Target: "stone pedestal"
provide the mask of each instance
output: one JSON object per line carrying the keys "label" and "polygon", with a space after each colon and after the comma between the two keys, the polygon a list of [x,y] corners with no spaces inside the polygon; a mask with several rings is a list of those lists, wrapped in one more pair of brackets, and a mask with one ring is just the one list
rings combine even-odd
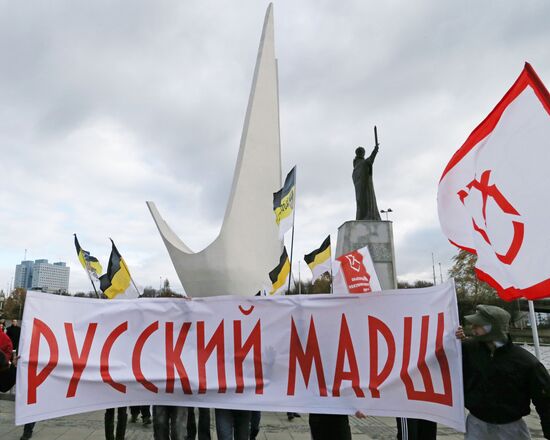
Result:
{"label": "stone pedestal", "polygon": [[397,285],[392,223],[391,221],[380,221],[363,220],[359,221],[349,221],[342,224],[338,229],[336,252],[337,257],[347,253],[367,246],[371,255],[381,286],[383,290],[396,289]]}

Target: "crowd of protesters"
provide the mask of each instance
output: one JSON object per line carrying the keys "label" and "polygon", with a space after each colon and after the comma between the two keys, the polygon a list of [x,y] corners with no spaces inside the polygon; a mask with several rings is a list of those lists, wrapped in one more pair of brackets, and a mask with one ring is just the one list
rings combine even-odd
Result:
{"label": "crowd of protesters", "polygon": [[[462,341],[465,406],[468,411],[465,440],[526,440],[531,438],[523,417],[530,413],[530,404],[533,403],[539,416],[544,437],[550,440],[550,376],[546,368],[532,355],[524,349],[512,343],[509,333],[510,314],[497,306],[478,305],[475,314],[464,317],[472,329],[472,336],[468,338],[460,326],[456,332],[456,337]],[[176,406],[152,406],[153,440],[210,440],[210,409],[198,408],[198,424],[195,418],[195,409]],[[218,440],[254,440],[259,433],[261,413],[254,411],[215,409],[215,426]],[[6,330],[0,321],[0,392],[6,392],[15,385],[17,360],[16,351],[19,345],[20,329],[17,321],[13,321]],[[351,440],[352,436],[347,415],[309,414],[309,421],[312,440]],[[435,423],[425,420],[397,418],[398,440],[436,440],[437,428]],[[127,421],[127,407],[105,410],[105,440],[124,440]],[[131,423],[137,423],[139,416],[144,426],[151,424],[151,412],[148,406],[130,407]],[[34,423],[25,425],[21,440],[31,439],[33,433]],[[295,413],[287,413],[289,421],[300,415]],[[355,415],[361,419],[367,416],[359,411]]]}

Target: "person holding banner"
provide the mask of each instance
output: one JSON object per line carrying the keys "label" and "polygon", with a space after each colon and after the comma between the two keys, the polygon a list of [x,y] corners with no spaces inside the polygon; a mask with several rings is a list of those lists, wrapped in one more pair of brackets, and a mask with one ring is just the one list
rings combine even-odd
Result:
{"label": "person holding banner", "polygon": [[[153,408],[153,424],[154,440],[185,440],[187,432],[188,412],[188,408],[180,406],[154,405]],[[173,292],[169,292],[167,297],[178,298]],[[190,298],[184,298],[187,300]]]}
{"label": "person holding banner", "polygon": [[544,437],[550,440],[550,376],[547,370],[533,355],[524,349],[513,344],[509,334],[510,313],[496,306],[486,305],[478,305],[475,314],[466,316],[466,321],[472,325],[473,338],[467,338],[460,326],[456,332],[456,336],[463,341],[462,345],[465,405],[469,412],[466,422],[466,431],[465,440],[526,440],[531,438],[529,431],[523,417],[530,413],[530,405],[532,401],[540,417]]}
{"label": "person holding banner", "polygon": [[309,423],[311,435],[313,440],[331,440],[335,439],[342,440],[351,440],[352,438],[349,423],[349,419],[347,415],[333,414],[319,414],[309,413]]}
{"label": "person holding banner", "polygon": [[155,405],[157,406],[153,406],[153,422],[154,440],[184,440],[187,429],[187,408],[178,406]]}
{"label": "person holding banner", "polygon": [[261,412],[262,411],[251,411],[250,431],[250,435],[249,440],[256,440],[260,430]]}
{"label": "person holding banner", "polygon": [[218,440],[249,440],[250,429],[251,411],[243,410],[220,409],[216,407],[215,411],[216,421],[216,432]]}
{"label": "person holding banner", "polygon": [[[105,411],[104,419],[104,423],[105,435],[106,440],[124,440],[125,436],[127,421],[127,407],[120,407],[118,408],[110,408]],[[116,432],[115,429],[115,409],[117,413]]]}
{"label": "person holding banner", "polygon": [[198,408],[198,424],[195,418],[195,408],[191,407],[187,407],[187,432],[185,440],[195,440],[198,434],[198,440],[211,440],[210,425],[210,408]]}
{"label": "person holding banner", "polygon": [[28,440],[33,436],[33,432],[35,424],[34,422],[32,423],[28,423],[24,425],[23,435],[20,438],[20,440]]}
{"label": "person holding banner", "polygon": [[437,423],[430,421],[421,419],[409,418],[397,418],[397,440],[435,440],[437,437]]}

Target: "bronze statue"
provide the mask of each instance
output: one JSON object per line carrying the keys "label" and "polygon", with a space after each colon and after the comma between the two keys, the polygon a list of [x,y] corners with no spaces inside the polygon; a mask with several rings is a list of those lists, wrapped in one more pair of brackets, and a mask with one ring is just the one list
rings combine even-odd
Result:
{"label": "bronze statue", "polygon": [[356,220],[381,220],[380,214],[377,205],[373,182],[373,164],[379,149],[376,130],[375,126],[375,138],[376,144],[370,156],[365,159],[365,149],[359,146],[355,151],[356,156],[353,161],[353,170],[352,177],[355,187],[357,211],[356,212]]}

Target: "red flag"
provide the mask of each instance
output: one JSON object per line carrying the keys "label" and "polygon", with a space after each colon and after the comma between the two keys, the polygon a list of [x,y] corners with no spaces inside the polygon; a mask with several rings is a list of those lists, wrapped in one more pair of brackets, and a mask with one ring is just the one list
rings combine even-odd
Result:
{"label": "red flag", "polygon": [[380,291],[381,287],[369,252],[367,246],[358,250],[353,251],[336,258],[333,269],[333,289],[334,293],[339,294],[343,293],[356,294],[368,293],[374,291]]}

